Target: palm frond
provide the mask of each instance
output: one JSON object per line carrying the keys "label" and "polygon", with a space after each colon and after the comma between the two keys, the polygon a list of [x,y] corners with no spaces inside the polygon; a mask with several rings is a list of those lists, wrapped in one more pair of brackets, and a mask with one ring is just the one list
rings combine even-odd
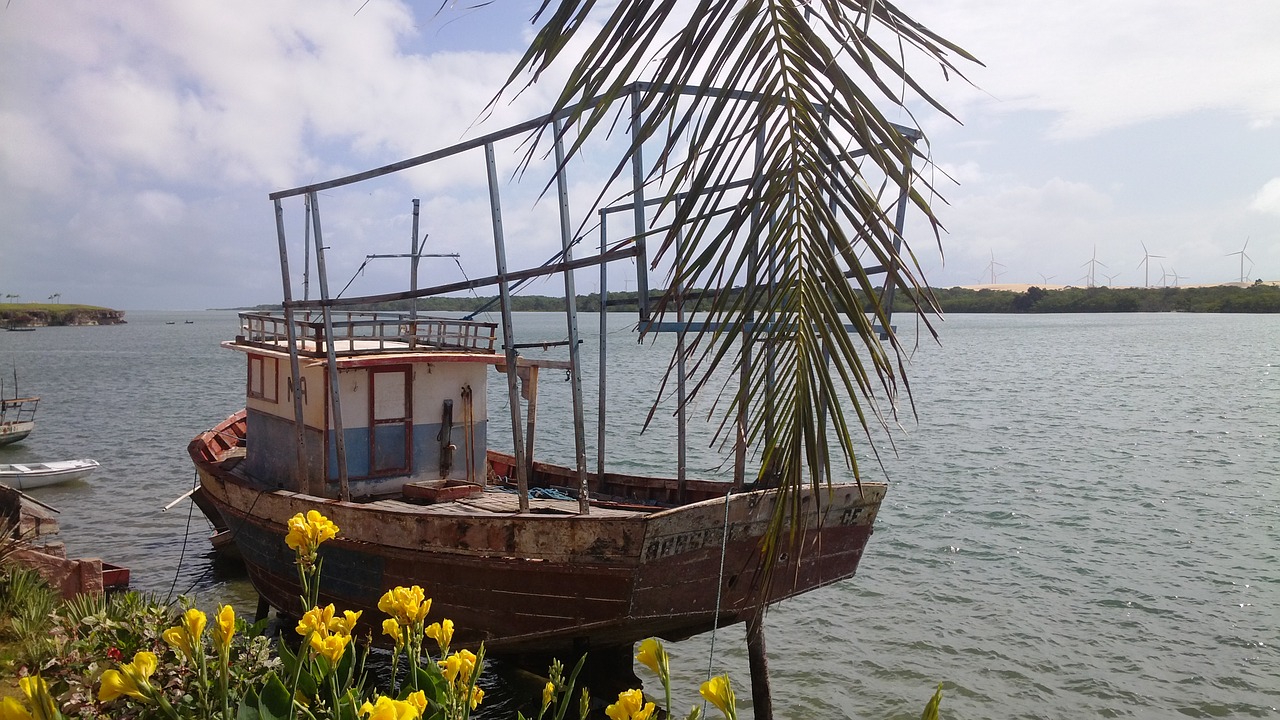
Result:
{"label": "palm frond", "polygon": [[[872,428],[889,422],[903,379],[903,347],[889,325],[886,296],[872,280],[874,268],[888,269],[885,287],[901,290],[933,333],[927,314],[935,311],[914,255],[895,230],[894,208],[902,194],[938,241],[939,226],[927,198],[934,196],[919,135],[889,122],[881,106],[907,111],[907,103],[919,100],[939,113],[950,114],[907,71],[908,53],[937,64],[946,75],[964,78],[954,63],[976,59],[887,3],[874,0],[700,0],[694,5],[672,1],[620,0],[570,71],[553,111],[580,130],[567,155],[579,152],[587,136],[607,125],[611,106],[633,80],[648,79],[633,98],[632,113],[638,127],[611,180],[621,177],[634,156],[658,148],[645,182],[660,193],[657,213],[672,218],[653,254],[653,267],[671,267],[654,320],[678,306],[723,319],[720,325],[690,332],[684,352],[694,377],[693,397],[730,369],[739,386],[724,391],[722,432],[744,415],[748,424],[736,431],[761,453],[761,476],[773,478],[798,502],[797,488],[832,479],[832,450],[838,450],[852,476],[858,477],[856,428],[872,440]],[[549,16],[547,2],[534,20],[546,22],[507,83],[508,90],[538,79],[585,26],[595,3],[591,0],[561,0]],[[751,362],[752,352],[765,352],[768,362]],[[677,21],[677,12],[693,7],[686,21]],[[700,289],[690,304],[682,293]],[[750,183],[732,182],[746,172]],[[876,324],[889,331],[881,341]]]}

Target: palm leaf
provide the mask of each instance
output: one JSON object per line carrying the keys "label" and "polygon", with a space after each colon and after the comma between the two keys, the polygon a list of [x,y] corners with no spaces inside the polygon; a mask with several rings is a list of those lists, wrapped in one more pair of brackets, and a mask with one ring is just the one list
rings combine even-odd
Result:
{"label": "palm leaf", "polygon": [[[571,159],[591,134],[610,124],[611,105],[643,71],[649,81],[633,96],[632,111],[640,124],[610,181],[621,178],[636,153],[658,151],[644,182],[661,194],[657,213],[671,219],[653,252],[653,265],[673,268],[651,319],[660,319],[679,305],[726,320],[719,326],[691,332],[684,351],[693,379],[691,398],[719,386],[722,438],[740,433],[761,455],[761,477],[775,481],[793,504],[803,483],[830,482],[834,449],[855,478],[859,477],[857,428],[874,449],[873,427],[889,424],[904,380],[902,346],[890,327],[883,293],[871,278],[873,268],[889,268],[886,284],[908,298],[931,334],[928,313],[936,311],[913,253],[898,237],[891,214],[900,191],[938,239],[939,225],[926,198],[935,194],[925,173],[929,159],[914,135],[889,122],[879,106],[905,109],[912,98],[950,115],[906,70],[907,53],[923,56],[949,74],[963,78],[954,62],[977,60],[887,3],[873,0],[699,0],[685,21],[676,17],[688,2],[620,0],[574,64],[552,111],[579,130],[566,155]],[[558,60],[595,8],[594,0],[547,1],[534,19],[542,28],[508,80],[507,89],[519,91]],[[752,349],[764,349],[770,362],[751,362]],[[771,538],[783,532],[783,502]],[[681,291],[701,290],[690,303]],[[748,419],[744,428],[734,427],[740,413]],[[739,383],[726,385],[726,368]],[[882,341],[874,325],[890,330]],[[745,172],[751,183],[732,183]]]}

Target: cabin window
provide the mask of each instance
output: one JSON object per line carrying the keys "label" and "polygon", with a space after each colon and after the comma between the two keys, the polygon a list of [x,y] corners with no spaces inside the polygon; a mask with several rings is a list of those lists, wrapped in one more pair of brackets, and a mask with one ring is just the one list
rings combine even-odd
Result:
{"label": "cabin window", "polygon": [[248,365],[248,397],[273,402],[278,402],[278,358],[250,355]]}

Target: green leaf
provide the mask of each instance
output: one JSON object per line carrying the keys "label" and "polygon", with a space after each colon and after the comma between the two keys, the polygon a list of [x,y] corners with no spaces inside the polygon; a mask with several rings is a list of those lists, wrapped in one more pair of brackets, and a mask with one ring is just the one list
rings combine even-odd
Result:
{"label": "green leaf", "polygon": [[237,710],[236,720],[260,720],[260,715],[258,711],[259,698],[256,692],[253,688],[249,688],[246,692],[244,697]]}
{"label": "green leaf", "polygon": [[339,720],[359,720],[358,710],[363,703],[354,691],[348,690],[339,701],[338,714]]}
{"label": "green leaf", "polygon": [[296,672],[298,660],[298,656],[293,653],[291,649],[282,636],[277,643],[278,654],[282,662],[282,668],[285,676],[291,676]]}
{"label": "green leaf", "polygon": [[921,720],[938,720],[939,716],[939,708],[942,697],[942,684],[939,684],[934,694],[926,706],[921,716]]}
{"label": "green leaf", "polygon": [[447,698],[448,686],[435,663],[427,662],[417,668],[417,686],[424,691],[429,703],[439,704]]}
{"label": "green leaf", "polygon": [[291,708],[293,704],[293,695],[275,674],[271,673],[263,686],[259,700],[259,711],[263,720],[282,720],[289,717]]}

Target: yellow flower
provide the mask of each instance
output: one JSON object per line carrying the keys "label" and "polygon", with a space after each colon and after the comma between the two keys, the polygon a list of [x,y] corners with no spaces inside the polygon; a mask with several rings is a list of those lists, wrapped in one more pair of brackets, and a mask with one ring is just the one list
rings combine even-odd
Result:
{"label": "yellow flower", "polygon": [[336,665],[342,657],[350,640],[350,635],[344,634],[335,634],[324,636],[313,634],[310,639],[310,645],[316,653],[328,659],[331,664]]}
{"label": "yellow flower", "polygon": [[360,707],[360,714],[371,720],[415,720],[421,716],[418,710],[412,703],[395,700],[385,696],[379,696],[374,703],[366,702]]}
{"label": "yellow flower", "polygon": [[473,686],[471,692],[470,703],[470,707],[472,710],[476,709],[483,699],[484,695],[484,691],[478,686]]}
{"label": "yellow flower", "polygon": [[545,685],[542,692],[542,701],[540,713],[544,713],[551,703],[554,698],[556,688],[554,682],[548,681]]}
{"label": "yellow flower", "polygon": [[[60,717],[54,700],[50,694],[46,683],[42,677],[36,676],[27,676],[19,679],[19,685],[22,690],[32,705],[34,717],[40,720],[49,719]],[[25,713],[25,709],[19,703],[18,707]]]}
{"label": "yellow flower", "polygon": [[353,633],[363,611],[355,611],[345,610],[342,617],[333,617],[328,622],[328,630],[332,633],[340,633],[349,635]]}
{"label": "yellow flower", "polygon": [[656,710],[656,705],[652,702],[645,703],[642,690],[634,689],[620,692],[617,702],[606,707],[605,713],[612,720],[647,720],[653,716]]}
{"label": "yellow flower", "polygon": [[299,635],[305,637],[315,634],[324,635],[328,634],[329,627],[334,618],[335,610],[333,603],[323,608],[315,607],[305,613],[298,623],[296,631]]}
{"label": "yellow flower", "polygon": [[220,651],[226,651],[230,646],[235,628],[235,613],[233,607],[229,605],[219,606],[215,619],[216,631],[213,636],[215,647]]}
{"label": "yellow flower", "polygon": [[430,638],[434,639],[442,650],[446,648],[450,645],[454,629],[454,622],[449,619],[445,619],[440,622],[434,623],[426,627],[425,635]]}
{"label": "yellow flower", "polygon": [[157,658],[153,653],[141,651],[136,653],[133,662],[121,666],[120,670],[107,670],[102,674],[99,700],[104,702],[114,700],[123,694],[141,700],[149,700],[148,694],[152,689],[147,681],[157,668]]}
{"label": "yellow flower", "polygon": [[32,720],[32,715],[15,697],[4,697],[0,702],[0,720]]}
{"label": "yellow flower", "polygon": [[305,517],[300,513],[292,517],[288,522],[288,531],[286,535],[286,544],[300,556],[305,557],[314,556],[320,544],[336,536],[338,532],[337,526],[317,511],[309,510]]}
{"label": "yellow flower", "polygon": [[207,618],[205,613],[196,608],[191,608],[184,612],[183,620],[183,624],[194,641],[198,642],[201,638],[207,624]]}
{"label": "yellow flower", "polygon": [[661,642],[654,638],[647,638],[640,643],[636,658],[640,662],[662,678],[666,678],[669,672],[669,657]]}
{"label": "yellow flower", "polygon": [[447,681],[458,687],[464,687],[471,682],[477,658],[471,651],[465,649],[452,654],[443,660],[438,661],[442,674]]}
{"label": "yellow flower", "polygon": [[163,640],[189,658],[194,659],[199,651],[201,638],[207,623],[207,618],[204,612],[192,607],[183,614],[181,624],[165,630],[162,634]]}
{"label": "yellow flower", "polygon": [[144,701],[147,697],[141,693],[137,685],[126,675],[114,669],[108,669],[102,673],[99,695],[99,702],[109,702],[123,695],[127,695]]}
{"label": "yellow flower", "polygon": [[703,698],[715,705],[724,715],[727,720],[736,720],[736,700],[727,675],[719,675],[711,678],[701,684],[699,691]]}
{"label": "yellow flower", "polygon": [[162,639],[168,644],[189,658],[194,657],[194,649],[191,644],[184,628],[177,626],[166,629],[162,633]]}
{"label": "yellow flower", "polygon": [[398,622],[393,618],[389,618],[383,621],[382,630],[384,634],[394,639],[397,650],[404,645],[404,638]]}
{"label": "yellow flower", "polygon": [[380,599],[378,605],[379,610],[396,618],[401,625],[410,626],[422,621],[428,614],[432,603],[431,599],[425,597],[423,589],[416,584],[408,588],[398,586],[386,592]]}
{"label": "yellow flower", "polygon": [[424,712],[428,704],[424,691],[419,690],[410,694],[406,699],[407,702],[415,707],[420,715]]}

